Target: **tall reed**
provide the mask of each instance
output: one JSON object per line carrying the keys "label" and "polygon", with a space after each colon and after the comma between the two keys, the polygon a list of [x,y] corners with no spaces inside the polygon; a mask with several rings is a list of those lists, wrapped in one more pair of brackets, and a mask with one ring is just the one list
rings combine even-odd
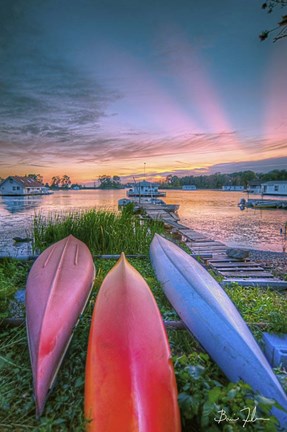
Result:
{"label": "tall reed", "polygon": [[126,208],[120,213],[115,213],[108,211],[94,209],[86,211],[72,211],[68,213],[54,213],[47,216],[40,214],[35,215],[34,220],[33,227],[34,247],[41,251],[51,244],[71,234],[85,243],[94,254],[118,254],[123,251],[127,254],[148,254],[149,246],[154,234],[163,232],[163,223],[158,221],[146,220],[143,221],[133,214],[132,209]]}

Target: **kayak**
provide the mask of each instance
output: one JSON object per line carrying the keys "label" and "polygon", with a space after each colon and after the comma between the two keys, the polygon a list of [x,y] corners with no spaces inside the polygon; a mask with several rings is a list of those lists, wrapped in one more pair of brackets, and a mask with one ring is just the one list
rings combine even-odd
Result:
{"label": "kayak", "polygon": [[[198,262],[175,244],[156,234],[151,244],[150,255],[153,267],[165,293],[170,302],[188,329],[195,337],[232,382],[242,379],[254,389],[266,397],[274,399],[285,409],[287,408],[287,397],[268,362],[243,319],[235,306],[222,288]],[[272,412],[278,419],[281,426],[287,430],[287,414],[280,410],[274,408]]]}
{"label": "kayak", "polygon": [[109,432],[181,432],[180,417],[177,399],[177,390],[176,383],[167,336],[160,313],[154,298],[148,286],[142,277],[128,262],[123,253],[120,259],[105,278],[99,292],[93,312],[88,344],[85,383],[85,416],[87,420],[86,431]]}
{"label": "kayak", "polygon": [[69,344],[71,340],[74,328],[88,300],[93,284],[95,276],[95,270],[91,254],[87,246],[71,235],[47,248],[37,259],[33,265],[28,276],[26,291],[26,323],[29,349],[33,378],[33,383],[36,406],[36,412],[37,418],[42,414],[48,393],[53,385],[55,378]]}

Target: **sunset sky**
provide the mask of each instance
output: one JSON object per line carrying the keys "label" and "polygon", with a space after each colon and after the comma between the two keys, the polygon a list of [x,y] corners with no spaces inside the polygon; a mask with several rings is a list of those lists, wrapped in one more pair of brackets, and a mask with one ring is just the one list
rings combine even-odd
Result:
{"label": "sunset sky", "polygon": [[96,180],[100,174],[142,177],[145,165],[148,177],[156,179],[170,174],[183,175],[241,171],[247,169],[264,172],[274,169],[287,169],[287,38],[274,44],[271,39],[261,43],[258,36],[263,30],[273,28],[283,13],[279,10],[269,14],[261,9],[261,0],[140,0],[0,0],[0,176],[41,173],[48,182],[53,175],[69,175],[73,182],[87,182]]}

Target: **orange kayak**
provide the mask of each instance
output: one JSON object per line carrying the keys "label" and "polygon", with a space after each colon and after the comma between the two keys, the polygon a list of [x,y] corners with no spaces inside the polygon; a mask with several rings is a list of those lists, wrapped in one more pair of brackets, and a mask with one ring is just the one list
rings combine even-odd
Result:
{"label": "orange kayak", "polygon": [[33,378],[33,384],[36,403],[36,413],[38,417],[42,414],[48,393],[51,388],[72,336],[74,328],[87,302],[92,288],[95,275],[95,270],[91,254],[87,246],[71,235],[46,249],[37,259],[33,265],[28,277],[26,289],[26,321],[29,347]]}
{"label": "orange kayak", "polygon": [[86,367],[85,392],[85,416],[88,421],[86,431],[109,432],[181,432],[180,417],[177,400],[177,390],[176,383],[167,336],[159,310],[150,289],[139,273],[130,265],[122,254],[121,258],[105,278],[97,298],[93,314],[89,338]]}

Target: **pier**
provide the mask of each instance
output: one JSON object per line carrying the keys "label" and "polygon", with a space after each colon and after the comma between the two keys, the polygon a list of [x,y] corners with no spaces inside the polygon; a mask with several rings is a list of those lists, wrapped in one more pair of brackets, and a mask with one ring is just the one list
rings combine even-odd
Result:
{"label": "pier", "polygon": [[209,270],[213,271],[221,278],[220,285],[225,286],[234,283],[238,283],[239,285],[248,287],[252,286],[283,290],[287,289],[287,282],[273,276],[273,274],[248,258],[230,258],[227,254],[228,246],[221,242],[211,239],[207,236],[180,223],[180,219],[175,213],[170,211],[159,205],[143,207],[142,205],[142,209],[146,216],[152,219],[163,221],[166,227],[170,230],[172,234],[178,236],[183,240],[190,251],[192,256],[200,258]]}
{"label": "pier", "polygon": [[249,199],[246,201],[243,197],[238,204],[238,205],[242,210],[246,208],[263,209],[286,209],[287,211],[287,200],[283,200],[263,199]]}

